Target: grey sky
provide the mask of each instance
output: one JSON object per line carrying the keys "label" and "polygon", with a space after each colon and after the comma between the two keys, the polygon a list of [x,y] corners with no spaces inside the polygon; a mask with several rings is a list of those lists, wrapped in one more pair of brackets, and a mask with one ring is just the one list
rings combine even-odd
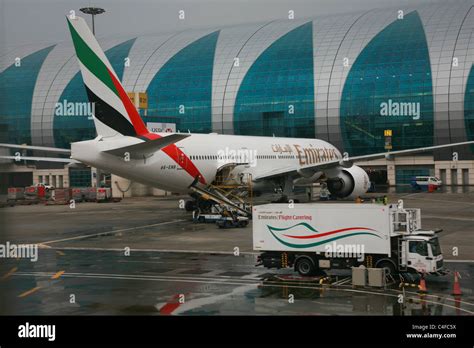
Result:
{"label": "grey sky", "polygon": [[[217,26],[263,21],[280,18],[287,18],[289,10],[294,10],[296,18],[319,16],[328,14],[352,12],[374,8],[416,5],[436,2],[440,0],[196,0],[192,1],[172,0],[41,0],[0,0],[0,48],[33,43],[54,43],[69,39],[64,16],[72,9],[79,13],[79,8],[92,5],[105,8],[108,13],[98,16],[96,23],[97,37],[126,36],[140,34],[149,34],[161,32],[170,32],[190,28]],[[186,17],[184,21],[178,19],[178,10],[184,10]],[[91,16],[86,16],[89,22]]]}

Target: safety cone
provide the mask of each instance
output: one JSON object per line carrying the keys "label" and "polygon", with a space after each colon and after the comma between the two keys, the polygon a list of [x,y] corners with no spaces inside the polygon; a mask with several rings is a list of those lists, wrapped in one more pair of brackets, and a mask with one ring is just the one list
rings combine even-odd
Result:
{"label": "safety cone", "polygon": [[462,293],[459,281],[460,276],[458,272],[456,270],[454,273],[454,282],[453,291],[452,295],[459,296],[463,295],[462,294]]}
{"label": "safety cone", "polygon": [[427,291],[426,283],[424,274],[422,274],[418,288],[419,288],[419,292],[424,293],[428,292]]}

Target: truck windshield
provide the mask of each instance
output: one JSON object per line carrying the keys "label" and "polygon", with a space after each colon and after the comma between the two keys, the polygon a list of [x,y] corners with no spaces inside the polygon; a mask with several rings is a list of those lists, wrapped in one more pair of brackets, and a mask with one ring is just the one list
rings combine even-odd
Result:
{"label": "truck windshield", "polygon": [[409,244],[409,252],[414,253],[416,253],[423,256],[428,256],[428,250],[427,243],[424,241],[410,241]]}
{"label": "truck windshield", "polygon": [[434,238],[430,240],[429,243],[431,246],[431,248],[433,256],[437,256],[441,254],[441,250],[438,238]]}

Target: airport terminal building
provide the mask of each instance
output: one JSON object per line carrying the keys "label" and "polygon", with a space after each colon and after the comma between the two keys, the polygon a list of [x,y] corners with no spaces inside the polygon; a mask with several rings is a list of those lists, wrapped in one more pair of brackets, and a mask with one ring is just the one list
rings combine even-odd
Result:
{"label": "airport terminal building", "polygon": [[[188,132],[319,138],[329,141],[351,156],[379,152],[474,140],[474,1],[467,0],[410,8],[392,8],[338,15],[302,19],[299,14],[278,20],[227,27],[202,29],[133,37],[106,37],[99,40],[117,74],[134,100],[145,122],[154,130],[165,129]],[[71,40],[59,43],[26,45],[5,50],[0,59],[0,142],[68,148],[70,142],[96,137],[90,107]],[[474,146],[392,159],[361,163],[369,172],[381,174],[391,185],[408,183],[413,175],[435,175],[448,185],[474,185]],[[94,179],[94,170],[46,163],[3,161],[0,165],[2,193],[9,186],[22,186],[39,182],[50,183],[57,187],[90,186]],[[136,194],[152,193],[151,188],[136,188]]]}

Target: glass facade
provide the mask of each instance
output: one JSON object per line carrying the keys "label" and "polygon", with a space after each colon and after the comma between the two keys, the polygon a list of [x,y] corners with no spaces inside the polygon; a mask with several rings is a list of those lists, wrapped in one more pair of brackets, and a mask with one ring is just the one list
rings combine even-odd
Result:
{"label": "glass facade", "polygon": [[396,181],[397,185],[406,184],[410,184],[413,178],[417,176],[434,176],[435,172],[434,167],[424,166],[401,166],[396,168]]}
{"label": "glass facade", "polygon": [[308,22],[294,29],[275,41],[257,58],[245,76],[237,94],[234,110],[234,130],[236,134],[293,137],[313,138],[315,134],[314,119],[315,115],[314,106],[313,36],[312,29],[312,22]]}
{"label": "glass facade", "polygon": [[392,129],[393,150],[398,150],[433,145],[433,92],[430,59],[425,33],[417,11],[405,15],[404,19],[396,20],[376,35],[362,51],[355,61],[349,73],[342,92],[340,113],[341,131],[345,150],[351,155],[360,155],[375,152],[384,152],[384,129]]}
{"label": "glass facade", "polygon": [[31,144],[31,116],[33,92],[39,72],[44,61],[54,46],[50,46],[20,59],[19,66],[14,63],[2,72],[0,74],[0,142],[6,143],[23,144]]}
{"label": "glass facade", "polygon": [[[474,14],[469,1],[453,4],[433,4],[405,9],[404,19],[397,19],[398,9],[376,9],[363,13],[352,13],[306,19],[282,20],[141,36],[104,39],[101,44],[127,91],[148,92],[148,109],[139,111],[145,122],[175,123],[178,130],[185,132],[237,134],[316,138],[324,139],[352,155],[384,151],[384,130],[391,129],[393,150],[397,150],[474,139],[474,37],[472,33]],[[56,103],[89,104],[72,44],[67,41],[47,48],[40,45],[16,47],[2,55],[0,63],[0,136],[3,142],[26,143],[41,146],[69,147],[70,142],[89,139],[95,136],[94,122],[85,115],[74,112],[65,116],[56,116]],[[459,150],[460,159],[474,159],[474,147]],[[450,150],[435,152],[436,160],[450,160],[452,155]],[[12,66],[16,56],[23,57],[22,68]],[[124,60],[130,56],[131,66],[124,69]],[[458,58],[458,65],[453,67],[453,58]]]}
{"label": "glass facade", "polygon": [[211,108],[211,101],[214,54],[219,32],[218,30],[193,42],[181,50],[165,63],[152,80],[147,90],[148,98],[148,115],[156,116],[161,121],[165,120],[159,116],[175,118],[177,130],[207,133],[212,131]]}
{"label": "glass facade", "polygon": [[[62,148],[69,148],[71,142],[95,138],[96,134],[92,118],[88,114],[88,97],[83,82],[82,76],[79,71],[70,81],[63,92],[58,102],[64,106],[63,113],[57,111],[54,116],[54,136],[56,146]],[[125,59],[136,39],[131,39],[109,49],[105,53],[120,80],[122,78],[125,66]],[[70,106],[74,108],[72,113],[66,109]]]}
{"label": "glass facade", "polygon": [[69,172],[70,187],[89,187],[92,185],[91,170],[90,168],[71,168],[70,167]]}
{"label": "glass facade", "polygon": [[[470,140],[474,140],[474,64],[471,68],[467,82],[464,103],[464,111],[465,123],[467,139]],[[474,144],[470,148],[474,154]]]}

